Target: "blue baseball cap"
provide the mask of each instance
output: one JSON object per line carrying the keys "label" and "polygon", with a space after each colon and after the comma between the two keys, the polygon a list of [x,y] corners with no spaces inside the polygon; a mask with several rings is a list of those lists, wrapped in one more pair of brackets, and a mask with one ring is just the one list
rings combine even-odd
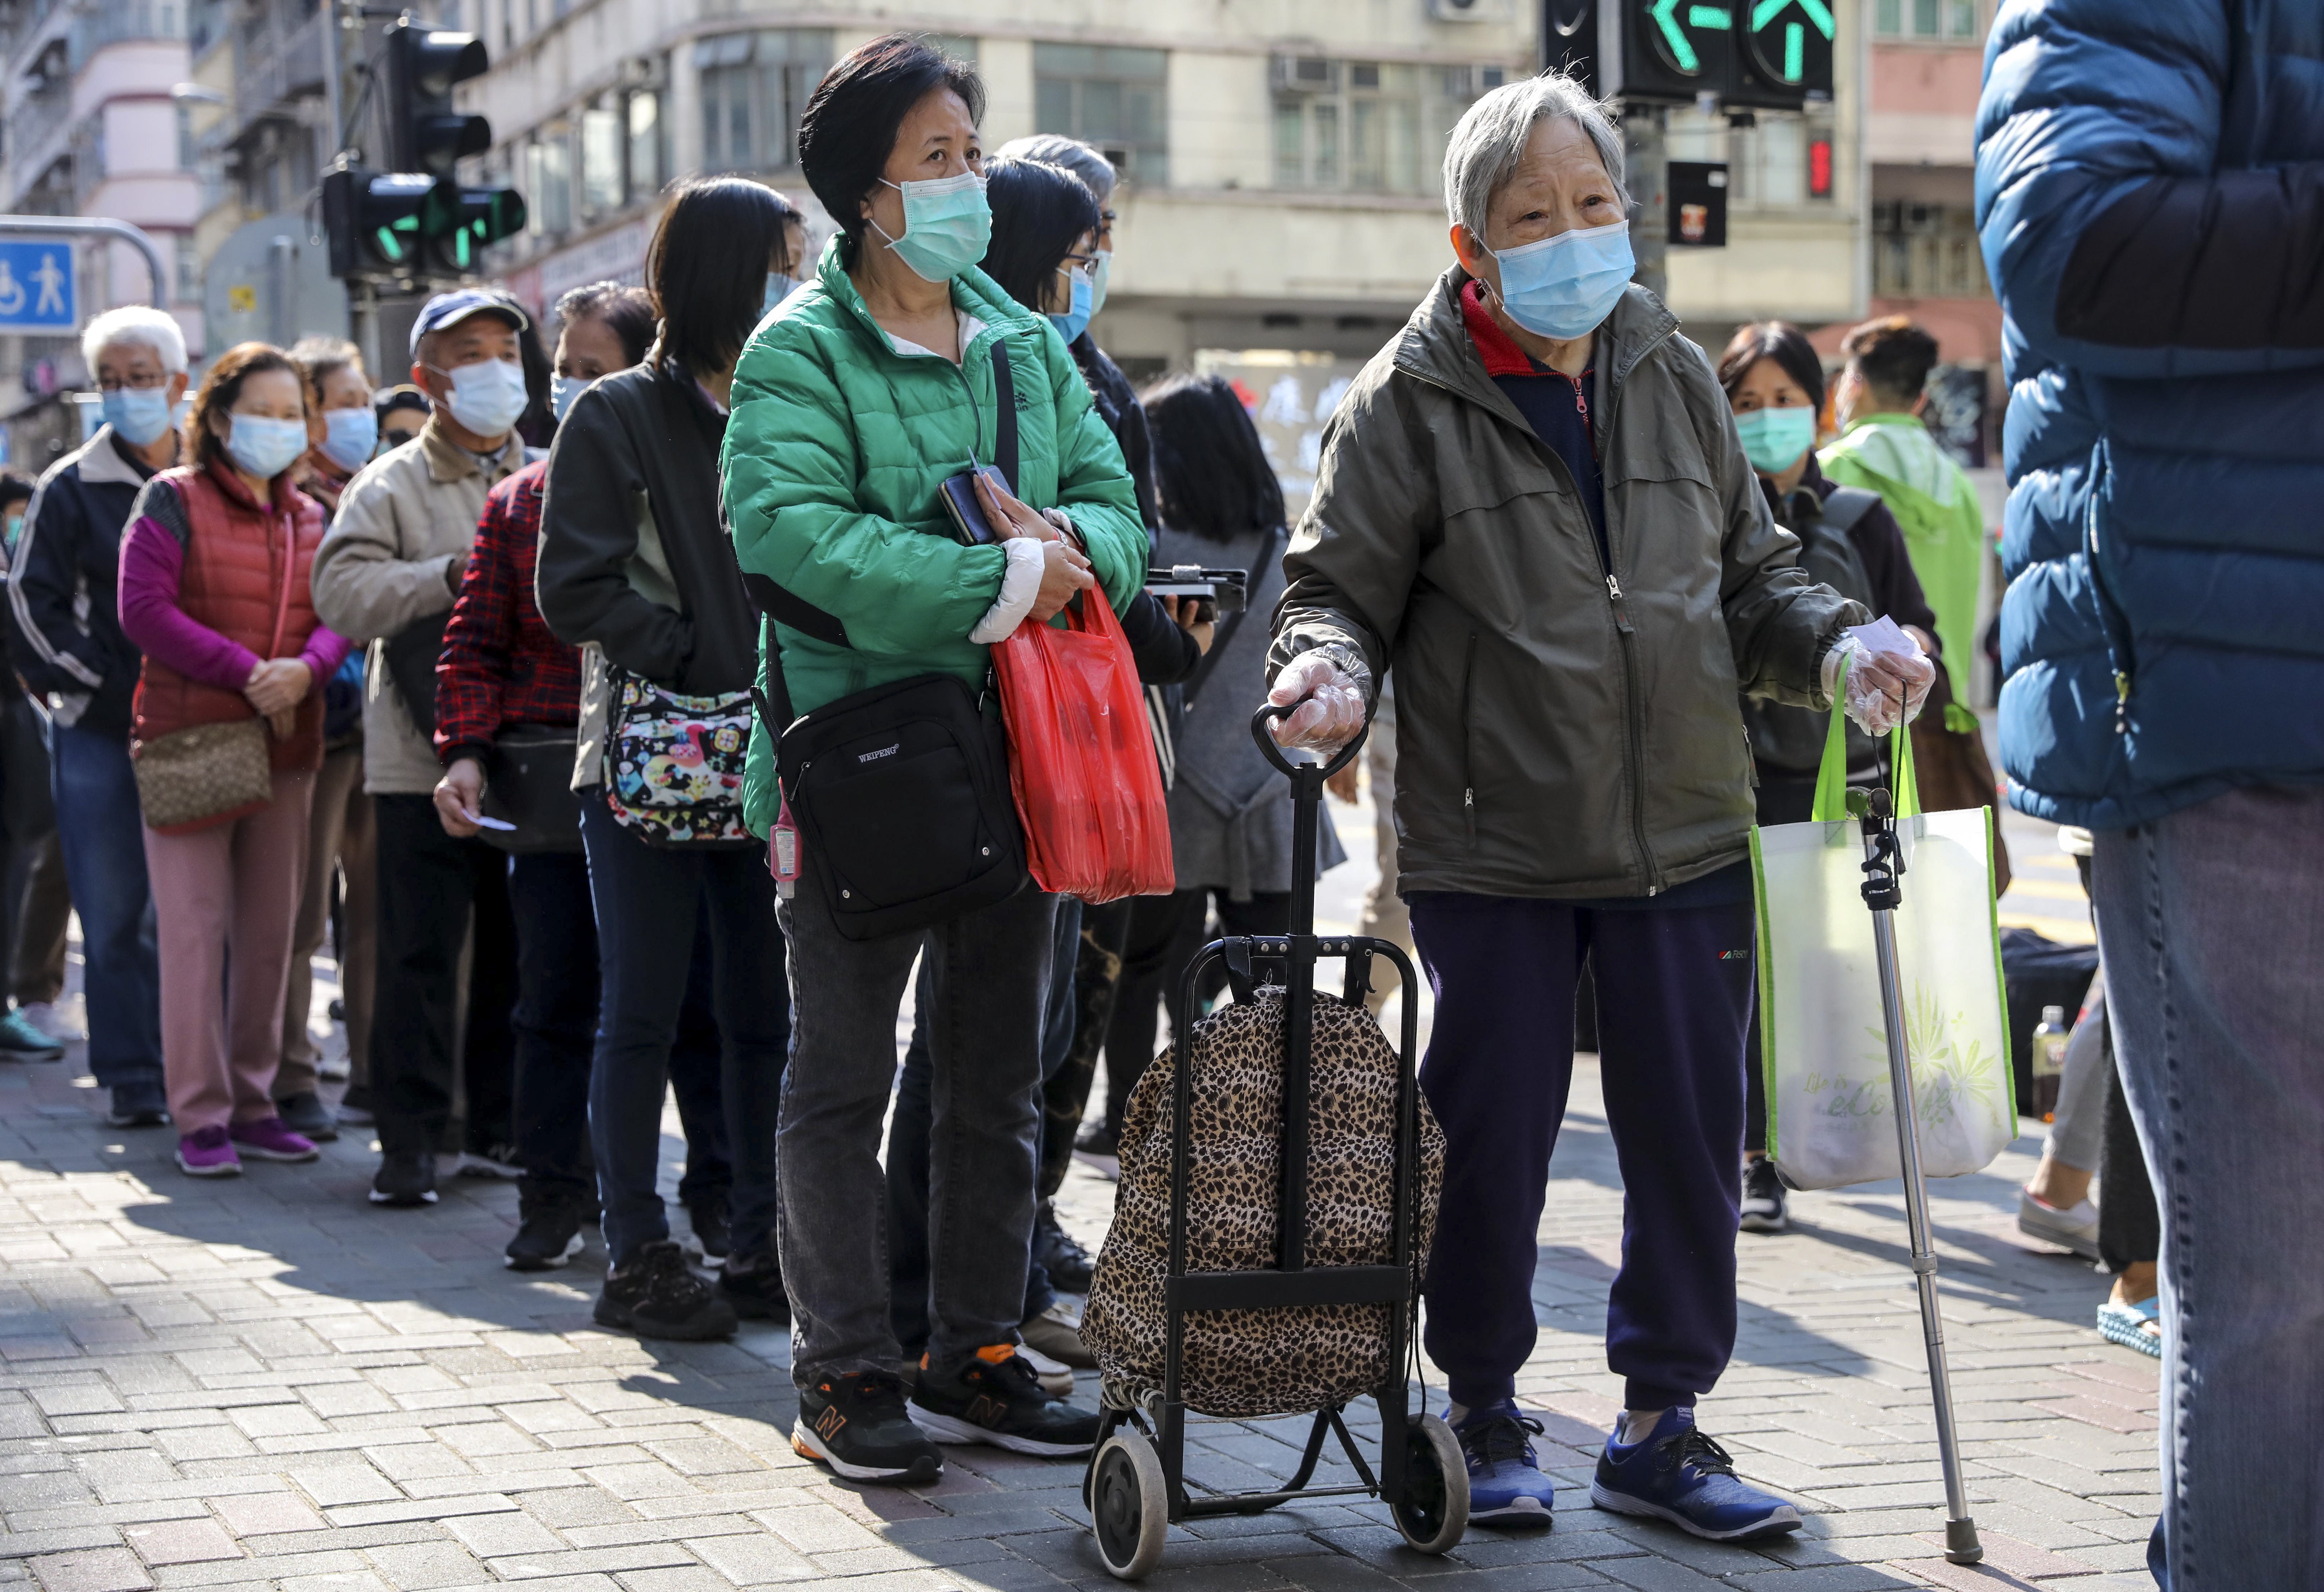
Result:
{"label": "blue baseball cap", "polygon": [[504,319],[515,329],[521,332],[530,327],[530,317],[514,299],[504,293],[490,290],[465,289],[437,295],[428,301],[414,322],[410,337],[410,357],[418,360],[421,340],[430,333],[448,329],[478,314],[491,314]]}

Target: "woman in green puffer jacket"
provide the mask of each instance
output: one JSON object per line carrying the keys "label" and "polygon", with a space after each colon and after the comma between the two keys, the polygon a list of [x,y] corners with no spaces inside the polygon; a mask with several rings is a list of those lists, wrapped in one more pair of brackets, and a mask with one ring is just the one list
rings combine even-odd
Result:
{"label": "woman in green puffer jacket", "polygon": [[[1148,546],[1121,454],[1056,331],[975,269],[991,235],[975,125],[983,97],[973,70],[903,36],[862,45],[823,78],[801,120],[799,161],[812,188],[839,227],[814,281],[761,323],[737,366],[722,462],[724,496],[741,566],[840,620],[848,644],[833,646],[772,621],[762,627],[797,714],[878,685],[942,671],[982,687],[989,647],[1026,621],[1048,621],[1077,591],[1101,584],[1118,613],[1143,586]],[[1034,890],[922,932],[858,942],[844,938],[815,888],[802,888],[779,910],[790,949],[795,1033],[779,1127],[781,1256],[797,1331],[795,1448],[851,1479],[929,1482],[942,1463],[927,1435],[1052,1456],[1086,1451],[1097,1431],[1096,1413],[1047,1397],[1016,1349],[1034,1210],[1041,1007],[1050,958],[1052,899]],[[931,1334],[907,1408],[882,1247],[880,1138],[896,1064],[896,1017],[916,957],[927,956],[935,1095],[930,1195]],[[1006,352],[1016,397],[1018,496],[979,487],[986,517],[1010,538],[994,546],[954,541],[939,483],[996,456],[996,345]],[[772,743],[762,724],[751,747],[745,814],[762,834],[778,814]]]}

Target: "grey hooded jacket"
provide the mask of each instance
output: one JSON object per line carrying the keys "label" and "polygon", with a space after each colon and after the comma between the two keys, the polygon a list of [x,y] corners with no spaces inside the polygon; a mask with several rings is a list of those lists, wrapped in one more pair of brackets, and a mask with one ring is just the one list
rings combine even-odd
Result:
{"label": "grey hooded jacket", "polygon": [[1270,671],[1308,649],[1326,649],[1367,688],[1392,664],[1399,705],[1396,817],[1402,893],[1440,891],[1569,899],[1648,897],[1744,859],[1754,815],[1753,775],[1738,695],[1821,707],[1820,663],[1842,628],[1870,616],[1796,567],[1799,542],[1772,520],[1709,363],[1655,296],[1633,285],[1599,330],[1591,411],[1613,568],[1607,568],[1572,474],[1489,378],[1466,328],[1458,296],[1467,274],[1453,267],[1355,382],[1327,428],[1316,489],[1284,561],[1290,583],[1277,610]]}

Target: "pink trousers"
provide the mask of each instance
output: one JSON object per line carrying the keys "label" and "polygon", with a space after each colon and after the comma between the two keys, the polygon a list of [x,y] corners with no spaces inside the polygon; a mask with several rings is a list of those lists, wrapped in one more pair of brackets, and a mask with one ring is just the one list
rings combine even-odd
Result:
{"label": "pink trousers", "polygon": [[144,845],[158,930],[161,1024],[166,1089],[177,1132],[185,1136],[207,1127],[262,1119],[277,1114],[272,1093],[279,1060],[290,957],[305,868],[313,774],[277,772],[273,777],[273,799],[263,811],[198,833],[169,836],[144,830]]}

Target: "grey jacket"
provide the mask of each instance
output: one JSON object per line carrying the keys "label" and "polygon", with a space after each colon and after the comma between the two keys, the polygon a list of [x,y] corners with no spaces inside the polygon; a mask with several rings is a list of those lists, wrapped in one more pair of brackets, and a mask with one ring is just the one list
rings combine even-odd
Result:
{"label": "grey jacket", "polygon": [[1270,670],[1309,649],[1327,649],[1367,686],[1392,664],[1398,702],[1397,821],[1401,892],[1449,891],[1549,898],[1636,897],[1659,892],[1745,858],[1755,812],[1739,694],[1823,707],[1816,679],[1822,657],[1843,626],[1870,616],[1797,569],[1798,541],[1772,520],[1708,360],[1655,296],[1633,285],[1599,331],[1592,413],[1613,567],[1607,571],[1572,475],[1486,374],[1458,303],[1467,275],[1455,266],[1357,380],[1328,427],[1315,491],[1285,561],[1291,584],[1277,608]]}
{"label": "grey jacket", "polygon": [[[1158,535],[1157,562],[1250,568],[1250,611],[1207,669],[1201,690],[1186,714],[1176,743],[1176,778],[1167,797],[1177,888],[1223,889],[1232,900],[1290,889],[1293,809],[1289,781],[1268,763],[1252,739],[1250,723],[1259,700],[1250,687],[1260,676],[1268,643],[1268,613],[1285,588],[1280,557],[1257,567],[1268,533],[1253,530],[1222,545],[1165,527]],[[1326,808],[1317,833],[1319,871],[1346,860]],[[1279,532],[1271,538],[1278,556],[1286,541]]]}

